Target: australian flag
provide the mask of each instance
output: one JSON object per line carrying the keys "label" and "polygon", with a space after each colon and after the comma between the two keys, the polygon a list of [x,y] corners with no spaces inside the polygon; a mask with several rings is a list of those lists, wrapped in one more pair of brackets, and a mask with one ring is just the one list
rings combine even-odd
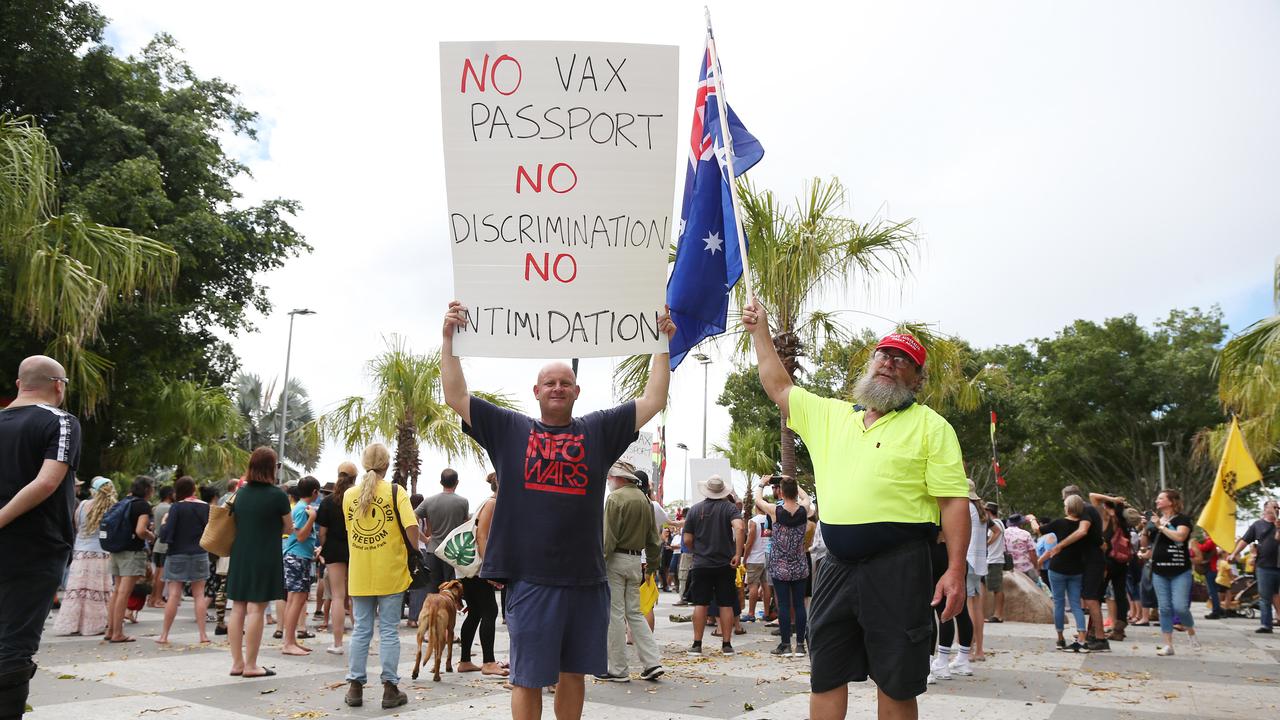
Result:
{"label": "australian flag", "polygon": [[729,292],[741,276],[744,264],[739,248],[734,218],[733,189],[725,156],[726,143],[720,125],[721,107],[726,109],[733,151],[735,175],[742,175],[763,157],[764,151],[761,145],[744,127],[730,107],[721,103],[716,90],[716,77],[721,71],[712,61],[710,34],[700,67],[694,111],[689,161],[684,188],[679,239],[674,270],[668,282],[667,301],[677,330],[670,342],[671,369],[675,369],[691,349],[705,338],[726,332]]}

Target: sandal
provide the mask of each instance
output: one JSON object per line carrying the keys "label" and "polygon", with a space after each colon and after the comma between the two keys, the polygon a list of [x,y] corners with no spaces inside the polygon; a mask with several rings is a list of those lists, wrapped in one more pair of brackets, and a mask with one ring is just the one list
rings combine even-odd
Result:
{"label": "sandal", "polygon": [[283,631],[281,630],[277,630],[273,633],[272,637],[275,639],[283,639]]}
{"label": "sandal", "polygon": [[310,632],[306,630],[298,630],[295,636],[299,639],[310,639],[315,637],[315,634]]}
{"label": "sandal", "polygon": [[278,673],[273,670],[269,668],[264,668],[264,672],[260,674],[243,674],[240,676],[246,679],[269,677],[274,676]]}

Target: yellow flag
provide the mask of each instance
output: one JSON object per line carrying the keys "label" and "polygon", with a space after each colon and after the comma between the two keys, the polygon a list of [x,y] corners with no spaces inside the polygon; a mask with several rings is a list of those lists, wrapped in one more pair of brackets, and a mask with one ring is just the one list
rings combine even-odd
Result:
{"label": "yellow flag", "polygon": [[1236,495],[1239,490],[1261,480],[1262,474],[1249,454],[1237,421],[1233,416],[1222,460],[1220,463],[1209,500],[1201,514],[1197,524],[1205,529],[1217,545],[1229,551],[1235,548],[1236,540]]}

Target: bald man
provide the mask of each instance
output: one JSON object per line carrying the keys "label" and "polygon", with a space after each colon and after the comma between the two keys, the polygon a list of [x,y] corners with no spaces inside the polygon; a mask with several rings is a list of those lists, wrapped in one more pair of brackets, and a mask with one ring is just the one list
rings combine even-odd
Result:
{"label": "bald man", "polygon": [[33,659],[39,647],[44,621],[48,616],[73,543],[74,474],[80,458],[81,431],[77,418],[60,408],[64,402],[68,380],[64,367],[50,357],[30,356],[18,367],[18,397],[0,412],[0,549],[0,669],[0,719],[22,716],[36,666]]}
{"label": "bald man", "polygon": [[[571,367],[563,362],[549,363],[540,370],[532,390],[540,411],[538,419],[500,408],[470,394],[461,366],[452,349],[453,331],[465,324],[466,308],[454,300],[444,318],[441,369],[446,402],[461,416],[463,430],[485,448],[498,477],[498,498],[480,576],[507,586],[506,618],[511,647],[512,716],[516,720],[541,719],[542,687],[556,685],[555,713],[558,720],[581,718],[584,695],[584,674],[606,674],[610,602],[603,552],[603,516],[605,484],[609,469],[636,437],[639,429],[665,407],[670,375],[668,354],[654,354],[648,382],[640,399],[578,417],[572,414],[581,390]],[[659,328],[670,337],[676,329],[667,312],[659,318]]]}

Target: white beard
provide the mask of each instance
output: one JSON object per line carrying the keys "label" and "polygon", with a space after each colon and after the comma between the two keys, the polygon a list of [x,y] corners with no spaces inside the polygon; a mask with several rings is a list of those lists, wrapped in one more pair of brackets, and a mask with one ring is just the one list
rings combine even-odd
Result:
{"label": "white beard", "polygon": [[912,399],[915,394],[913,390],[902,385],[896,380],[887,381],[875,375],[872,368],[868,367],[853,389],[854,400],[859,404],[867,408],[883,413],[891,411],[902,406]]}

